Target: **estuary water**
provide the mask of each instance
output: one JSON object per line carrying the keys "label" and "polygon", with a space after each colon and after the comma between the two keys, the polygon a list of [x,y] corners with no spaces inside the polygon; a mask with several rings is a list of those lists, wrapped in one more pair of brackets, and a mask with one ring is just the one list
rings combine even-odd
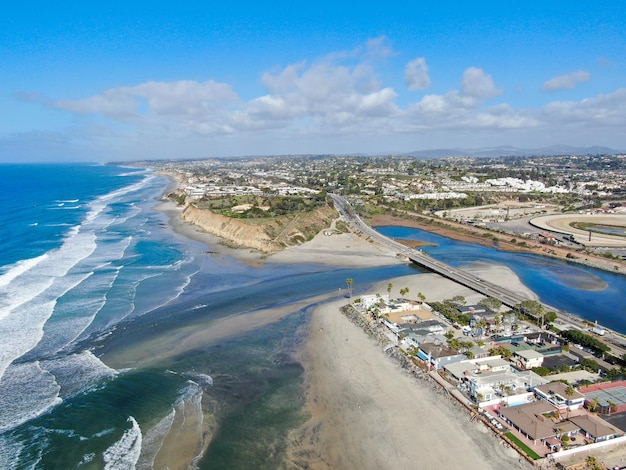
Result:
{"label": "estuary water", "polygon": [[593,322],[598,321],[598,323],[626,335],[626,276],[558,260],[531,254],[500,251],[494,248],[468,243],[460,242],[414,228],[385,226],[376,228],[381,233],[390,237],[424,241],[435,246],[426,246],[421,249],[437,259],[452,266],[458,267],[465,266],[477,261],[505,265],[515,272],[522,282],[539,296],[541,301],[559,310]]}
{"label": "estuary water", "polygon": [[[239,260],[213,253],[210,247],[173,234],[164,213],[154,210],[169,181],[147,170],[99,165],[1,165],[0,170],[0,202],[4,210],[0,212],[0,434],[0,468],[31,469],[144,469],[163,466],[163,454],[190,451],[198,468],[277,468],[284,457],[288,431],[305,421],[302,366],[293,358],[306,335],[308,312],[315,302],[296,302],[322,295],[344,296],[346,278],[353,278],[355,294],[374,283],[421,272],[416,266],[400,265],[378,268],[344,268],[303,264],[250,266]],[[385,234],[432,241],[438,246],[425,249],[456,267],[478,260],[506,264],[548,303],[625,332],[622,277],[527,255],[503,253],[397,227],[379,229]],[[168,448],[168,438],[192,423],[197,423],[198,444]],[[195,333],[216,331],[231,324],[230,335],[209,334],[210,340],[188,344],[184,339]],[[264,309],[285,309],[287,313],[275,321],[258,323],[256,315]],[[606,287],[588,291],[585,280],[592,278]],[[211,444],[204,449],[201,436],[212,436]],[[152,361],[140,362],[135,358],[147,356],[154,351]],[[106,362],[117,354],[118,363]]]}

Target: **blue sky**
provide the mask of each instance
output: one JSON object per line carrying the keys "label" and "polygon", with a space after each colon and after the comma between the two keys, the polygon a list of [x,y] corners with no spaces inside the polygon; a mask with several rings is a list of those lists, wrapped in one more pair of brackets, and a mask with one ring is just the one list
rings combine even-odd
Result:
{"label": "blue sky", "polygon": [[272,2],[64,2],[26,2],[4,7],[0,19],[0,161],[116,160],[311,153],[399,153],[432,148],[513,146],[533,148],[557,144],[626,148],[626,1],[470,2]]}

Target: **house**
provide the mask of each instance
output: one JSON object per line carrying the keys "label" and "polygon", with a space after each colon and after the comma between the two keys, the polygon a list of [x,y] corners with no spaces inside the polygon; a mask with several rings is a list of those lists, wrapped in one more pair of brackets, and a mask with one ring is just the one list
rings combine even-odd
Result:
{"label": "house", "polygon": [[475,374],[485,372],[498,372],[509,371],[511,368],[509,362],[501,358],[501,356],[492,356],[485,358],[477,358],[469,360],[464,360],[459,362],[448,364],[443,368],[453,377],[458,380],[461,380],[469,374],[466,373],[471,373]]}
{"label": "house", "polygon": [[466,306],[462,305],[457,307],[457,310],[462,314],[466,314],[471,317],[475,315],[486,314],[484,313],[490,312],[484,307],[480,305],[472,305]]}
{"label": "house", "polygon": [[517,364],[521,370],[529,370],[536,367],[540,367],[542,365],[544,357],[542,353],[532,349],[527,349],[514,352],[514,359]]}
{"label": "house", "polygon": [[496,402],[504,402],[510,405],[523,403],[527,403],[529,399],[533,399],[533,394],[530,390],[538,384],[542,384],[548,381],[531,371],[525,371],[517,373],[510,370],[502,370],[504,371],[484,372],[466,372],[465,376],[462,380],[467,391],[472,398],[479,402],[488,402],[496,400]]}
{"label": "house", "polygon": [[558,408],[560,410],[575,410],[583,407],[585,400],[584,396],[570,386],[568,386],[561,382],[550,382],[550,383],[534,387],[535,396],[540,400],[546,401]]}
{"label": "house", "polygon": [[385,294],[386,295],[361,295],[361,306],[362,304],[366,310],[376,305],[381,302],[385,304],[389,302],[389,295]]}
{"label": "house", "polygon": [[587,413],[587,414],[582,415],[569,418],[569,421],[577,425],[587,438],[591,439],[595,442],[602,442],[623,435],[624,433],[611,426],[605,421],[598,417]]}
{"label": "house", "polygon": [[507,423],[516,429],[535,444],[539,441],[543,442],[550,447],[554,447],[554,438],[560,438],[565,435],[571,436],[577,433],[580,428],[574,423],[567,420],[560,420],[557,409],[549,403],[544,401],[540,401],[512,407],[501,407],[498,413],[500,417]]}
{"label": "house", "polygon": [[442,344],[436,343],[425,342],[420,344],[417,356],[428,363],[431,368],[437,369],[441,369],[448,364],[466,359],[465,355],[459,353],[456,349],[450,348]]}

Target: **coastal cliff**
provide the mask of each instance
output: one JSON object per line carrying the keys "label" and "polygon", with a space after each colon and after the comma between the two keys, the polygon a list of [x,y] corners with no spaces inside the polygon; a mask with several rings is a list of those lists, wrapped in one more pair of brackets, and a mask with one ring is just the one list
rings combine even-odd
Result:
{"label": "coastal cliff", "polygon": [[225,243],[234,247],[244,247],[254,249],[264,253],[269,254],[279,251],[286,247],[300,245],[311,239],[315,235],[325,228],[329,227],[333,219],[337,217],[336,211],[332,208],[327,206],[316,209],[308,213],[300,213],[287,217],[276,218],[265,224],[251,224],[239,219],[227,217],[204,209],[199,209],[192,204],[188,204],[182,211],[182,217],[184,221],[197,226],[209,233],[223,239]]}

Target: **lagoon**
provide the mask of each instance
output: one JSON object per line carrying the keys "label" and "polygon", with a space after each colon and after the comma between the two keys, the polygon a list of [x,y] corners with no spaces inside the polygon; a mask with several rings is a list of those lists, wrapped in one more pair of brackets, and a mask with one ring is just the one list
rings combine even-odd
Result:
{"label": "lagoon", "polygon": [[513,271],[527,287],[534,291],[542,302],[559,310],[599,324],[626,335],[626,276],[563,261],[532,254],[500,251],[496,249],[450,239],[414,228],[390,226],[376,227],[380,233],[392,238],[419,240],[436,246],[423,246],[422,250],[435,258],[452,266],[461,267],[476,262],[484,262],[505,265]]}

